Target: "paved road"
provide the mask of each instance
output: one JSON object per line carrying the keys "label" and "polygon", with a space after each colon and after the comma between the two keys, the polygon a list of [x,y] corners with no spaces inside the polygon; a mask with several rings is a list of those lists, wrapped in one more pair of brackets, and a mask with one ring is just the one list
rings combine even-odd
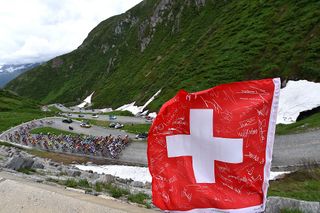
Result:
{"label": "paved road", "polygon": [[[119,135],[123,136],[127,135],[131,138],[135,138],[135,134],[125,132],[124,130],[111,129],[105,128],[98,126],[93,125],[91,128],[84,128],[80,127],[80,121],[74,120],[73,119],[73,123],[69,124],[68,123],[64,123],[61,121],[65,118],[59,117],[54,117],[50,118],[47,118],[36,120],[38,124],[40,120],[44,121],[42,125],[46,126],[66,131],[70,131],[67,127],[71,126],[75,129],[71,132],[82,134],[97,136],[106,136],[111,134],[112,135],[118,136]],[[11,132],[11,133],[18,129],[21,125],[14,127],[4,132],[0,135],[0,139],[5,140],[5,134]],[[50,124],[47,123],[51,121],[54,123]],[[31,122],[26,122],[29,123]]]}
{"label": "paved road", "polygon": [[[116,118],[115,120],[111,120],[109,119],[109,115],[99,115],[99,117],[97,118],[93,118],[91,114],[81,114],[85,117],[82,118],[87,119],[100,120],[114,122],[124,123],[131,124],[151,124],[145,119],[140,117],[124,116],[116,116]],[[79,114],[76,114],[70,113],[72,115],[68,116],[69,113],[62,113],[64,115],[73,118],[79,118]]]}
{"label": "paved road", "polygon": [[280,136],[276,136],[275,142],[274,144],[273,159],[272,166],[278,166],[293,165],[304,164],[310,162],[316,162],[320,163],[320,130],[315,130],[315,131],[297,134],[286,135]]}
{"label": "paved road", "polygon": [[109,199],[105,199],[73,191],[66,190],[62,187],[53,186],[32,182],[22,178],[6,172],[0,172],[0,205],[1,207],[0,212],[7,213],[15,212],[32,213],[52,212],[53,213],[59,212],[72,213],[88,212],[103,213],[107,212],[110,213],[123,213],[125,212],[134,213],[157,212],[152,210],[151,210]]}
{"label": "paved road", "polygon": [[50,106],[48,107],[52,106],[56,107],[58,109],[63,112],[75,112],[88,113],[93,114],[91,113],[106,112],[111,112],[112,110],[112,108],[96,109],[91,110],[87,109],[83,109],[78,107],[71,107],[69,108],[61,104],[52,104],[47,106]]}
{"label": "paved road", "polygon": [[[304,164],[310,162],[320,162],[320,130],[316,130],[311,132],[296,134],[280,136],[276,136],[274,145],[272,167],[285,167],[287,166]],[[147,158],[146,154],[147,148],[147,144],[144,142],[135,142],[130,144],[130,146],[123,151],[120,159],[125,161],[135,163],[141,165],[147,165]],[[94,126],[91,128],[87,129],[79,127],[79,122],[75,121],[75,123],[71,124],[74,128],[74,132],[93,135],[98,136],[102,135],[105,136],[110,134],[117,135],[123,135],[128,134],[132,138],[135,136],[120,130],[112,130],[100,127]],[[67,130],[68,124],[61,123],[61,118],[52,118],[53,122],[52,127],[64,130]],[[0,135],[0,139],[5,140],[4,134]],[[12,131],[13,129],[9,130]]]}
{"label": "paved road", "polygon": [[[18,130],[20,126],[23,126],[27,124],[33,122],[37,124],[36,128],[40,127],[40,123],[41,125],[50,127],[67,131],[69,126],[71,126],[75,129],[71,132],[82,134],[97,136],[106,136],[110,134],[115,136],[120,135],[123,137],[127,134],[130,138],[134,138],[135,136],[134,134],[128,133],[122,130],[109,129],[97,126],[93,126],[90,128],[84,128],[80,127],[80,122],[75,120],[72,124],[67,124],[62,122],[63,117],[54,117],[52,118],[46,118],[28,122],[24,124],[19,125],[8,130],[0,134],[0,140],[7,141],[6,135],[9,133],[13,134],[14,131]],[[133,165],[147,165],[146,146],[146,142],[134,142],[129,144],[129,146],[121,152],[118,159],[117,158],[118,163]],[[95,157],[98,159],[104,158],[102,159],[108,159],[103,157],[99,156]],[[110,159],[109,158],[110,162],[114,162],[114,159]],[[40,120],[44,121],[41,124]],[[28,146],[24,148],[29,148]],[[83,155],[86,156],[88,155]]]}

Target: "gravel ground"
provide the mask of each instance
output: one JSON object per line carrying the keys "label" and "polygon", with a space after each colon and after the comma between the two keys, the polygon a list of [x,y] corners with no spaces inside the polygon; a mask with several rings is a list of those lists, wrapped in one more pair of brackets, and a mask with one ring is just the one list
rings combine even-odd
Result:
{"label": "gravel ground", "polygon": [[8,213],[15,212],[32,213],[53,212],[51,213],[60,212],[71,213],[90,212],[101,213],[99,212],[118,213],[129,212],[133,213],[156,212],[156,211],[138,207],[111,199],[105,199],[77,192],[75,190],[71,191],[63,189],[65,188],[30,182],[6,172],[0,172],[0,205],[1,207],[0,212]]}

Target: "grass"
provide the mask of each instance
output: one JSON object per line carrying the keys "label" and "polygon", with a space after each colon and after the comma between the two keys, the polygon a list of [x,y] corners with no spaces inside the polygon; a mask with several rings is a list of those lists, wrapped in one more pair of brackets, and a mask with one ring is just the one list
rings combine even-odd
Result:
{"label": "grass", "polygon": [[48,106],[48,108],[50,111],[51,112],[57,114],[63,111],[61,111],[61,110],[54,106]]}
{"label": "grass", "polygon": [[278,124],[276,128],[276,134],[281,135],[291,134],[295,133],[299,133],[318,128],[320,128],[320,113],[316,113],[304,119],[298,121],[294,123],[285,125],[286,124]]}
{"label": "grass", "polygon": [[104,127],[109,128],[109,124],[112,122],[100,120],[89,119],[85,119],[77,118],[77,120],[81,121],[88,122],[93,125],[100,126]]}
{"label": "grass", "polygon": [[133,114],[129,111],[125,110],[126,111],[115,111],[103,113],[104,115],[108,115],[123,116],[129,116],[133,117],[135,115]]}
{"label": "grass", "polygon": [[102,192],[104,191],[109,193],[112,197],[116,198],[120,198],[122,196],[128,195],[131,193],[127,190],[119,187],[114,186],[112,183],[104,183],[98,182],[92,187],[98,192]]}
{"label": "grass", "polygon": [[144,132],[148,133],[150,128],[151,124],[136,124],[130,125],[132,124],[126,124],[128,125],[124,125],[124,127],[122,129],[128,132],[137,134],[140,133],[146,133]]}
{"label": "grass", "polygon": [[39,133],[46,134],[61,135],[71,135],[75,136],[79,134],[75,134],[77,133],[62,130],[53,128],[51,127],[42,127],[40,128],[32,129],[30,132],[30,133],[35,134],[41,134]]}
{"label": "grass", "polygon": [[3,141],[0,141],[0,145],[8,147],[13,147],[19,149],[24,149],[20,147],[13,144],[8,143]]}
{"label": "grass", "polygon": [[72,164],[76,161],[79,165],[80,164],[88,162],[92,162],[96,164],[101,165],[106,164],[111,162],[109,160],[101,159],[97,159],[89,157],[83,156],[71,155],[73,154],[60,153],[44,151],[35,149],[30,149],[32,150],[24,150],[27,152],[33,155],[43,158],[47,158],[52,160],[53,161],[66,164]]}
{"label": "grass", "polygon": [[151,208],[150,203],[149,205],[148,200],[152,199],[150,197],[150,196],[144,193],[139,193],[135,194],[132,194],[128,196],[128,200],[132,202],[142,204],[146,206],[147,208]]}
{"label": "grass", "polygon": [[91,193],[94,189],[97,192],[106,192],[115,198],[127,197],[128,200],[132,202],[138,203],[144,205],[148,208],[150,208],[151,207],[148,201],[149,199],[150,201],[150,196],[147,195],[143,193],[131,194],[129,190],[118,187],[111,183],[108,183],[96,182],[95,185],[90,184],[86,179],[82,179],[78,180],[74,179],[68,179],[64,181],[50,178],[48,178],[47,181],[54,182],[68,187],[85,189],[86,191],[90,191]]}
{"label": "grass", "polygon": [[74,179],[67,179],[63,184],[68,187],[77,188],[78,184],[78,182]]}
{"label": "grass", "polygon": [[21,168],[16,171],[29,175],[36,172],[36,170],[31,168]]}
{"label": "grass", "polygon": [[48,181],[55,182],[68,187],[85,189],[87,190],[91,190],[91,192],[93,188],[95,190],[98,192],[105,192],[109,193],[112,197],[117,198],[119,198],[123,196],[129,195],[131,193],[127,190],[119,187],[117,187],[110,183],[107,184],[98,182],[94,185],[92,185],[85,179],[75,180],[77,179],[68,179],[65,181],[60,181],[52,180],[48,179]]}
{"label": "grass", "polygon": [[35,102],[29,99],[23,98],[13,94],[7,91],[0,90],[0,132],[1,132],[25,122],[44,117],[50,116],[54,115],[50,112],[42,112],[39,105]]}
{"label": "grass", "polygon": [[[150,128],[151,124],[124,124],[124,127],[121,129],[131,133],[136,133],[134,134],[148,132]],[[87,121],[91,124],[104,127],[107,128],[109,128],[109,124],[113,122],[108,121],[97,120],[89,119],[80,119],[76,118],[78,119],[76,120]],[[116,119],[114,122],[117,122]]]}
{"label": "grass", "polygon": [[26,110],[25,112],[16,111],[8,112],[0,112],[0,118],[1,116],[0,123],[0,132],[3,131],[4,131],[10,128],[18,125],[25,122],[45,117],[52,116],[52,114],[50,113],[38,111],[30,111]]}
{"label": "grass", "polygon": [[301,200],[312,201],[320,201],[320,167],[315,167],[313,168],[309,168],[303,169],[287,175],[283,179],[272,181],[270,182],[270,186],[268,192],[268,196],[276,196],[293,198]]}

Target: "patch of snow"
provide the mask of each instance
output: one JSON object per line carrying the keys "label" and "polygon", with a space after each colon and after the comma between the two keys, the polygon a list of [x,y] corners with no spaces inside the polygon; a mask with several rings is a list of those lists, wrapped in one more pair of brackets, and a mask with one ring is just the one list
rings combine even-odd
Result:
{"label": "patch of snow", "polygon": [[316,83],[305,80],[300,80],[298,81],[288,81],[288,82],[285,88],[281,89],[280,94],[279,107],[277,120],[277,124],[287,124],[294,123],[299,115],[299,113],[303,111],[312,109],[320,106],[320,83]]}
{"label": "patch of snow", "polygon": [[83,108],[88,105],[91,105],[92,101],[91,103],[92,99],[92,97],[94,93],[93,91],[87,98],[86,96],[86,99],[80,104],[75,107]]}
{"label": "patch of snow", "polygon": [[135,102],[132,102],[132,103],[124,105],[116,109],[116,111],[129,111],[133,114],[135,115],[142,111],[143,111],[142,106],[135,106]]}
{"label": "patch of snow", "polygon": [[270,174],[270,179],[268,180],[275,180],[283,178],[285,174],[287,174],[292,173],[288,171],[274,172],[271,171]]}
{"label": "patch of snow", "polygon": [[158,96],[161,91],[161,89],[157,91],[143,106],[137,106],[136,107],[135,102],[129,103],[131,104],[126,104],[116,109],[118,111],[126,111],[126,110],[131,112],[131,113],[135,115],[139,113],[143,112],[143,111],[147,105],[151,103],[155,98],[157,96]]}
{"label": "patch of snow", "polygon": [[21,65],[19,66],[10,66],[4,69],[4,71],[11,73],[17,70],[24,69],[26,68],[26,65]]}
{"label": "patch of snow", "polygon": [[[152,178],[147,167],[124,166],[122,165],[100,165],[102,166],[94,165],[90,166],[80,165],[74,165],[81,170],[87,171],[91,170],[100,174],[105,173],[103,174],[108,174],[125,179],[131,179],[135,181],[147,182],[151,182]],[[275,180],[283,177],[284,173],[285,174],[291,173],[286,171],[282,172],[272,172],[271,170],[270,175],[270,180]]]}
{"label": "patch of snow", "polygon": [[89,166],[81,165],[75,165],[78,169],[86,171],[91,170],[100,174],[105,173],[103,174],[108,174],[125,179],[131,179],[135,181],[147,182],[151,182],[151,176],[147,167],[136,167],[132,166],[114,165]]}
{"label": "patch of snow", "polygon": [[147,102],[143,105],[142,110],[150,103],[156,98],[154,97],[156,97],[160,94],[161,90],[161,89],[157,91]]}
{"label": "patch of snow", "polygon": [[148,116],[154,118],[156,118],[157,114],[156,112],[152,112],[151,114],[150,112]]}
{"label": "patch of snow", "polygon": [[146,116],[148,112],[148,110],[143,111],[140,115],[142,116]]}

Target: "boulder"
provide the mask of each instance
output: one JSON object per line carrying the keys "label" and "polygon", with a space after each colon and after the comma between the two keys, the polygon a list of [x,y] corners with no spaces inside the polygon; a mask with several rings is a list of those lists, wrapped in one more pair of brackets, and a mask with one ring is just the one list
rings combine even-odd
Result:
{"label": "boulder", "polygon": [[98,182],[105,183],[105,184],[114,182],[115,179],[114,176],[108,174],[106,175],[102,175],[95,181]]}
{"label": "boulder", "polygon": [[267,203],[266,206],[266,212],[280,212],[282,208],[283,209],[298,209],[303,212],[314,213],[319,213],[320,211],[320,203],[318,202],[314,202],[298,200],[289,198],[277,197],[268,197]]}
{"label": "boulder", "polygon": [[117,176],[116,181],[117,181],[124,184],[129,184],[134,181],[131,179],[126,179],[118,177]]}
{"label": "boulder", "polygon": [[33,169],[44,169],[44,164],[43,163],[39,161],[35,161],[33,165],[32,166]]}
{"label": "boulder", "polygon": [[31,157],[19,156],[15,156],[11,158],[7,161],[5,167],[10,169],[17,170],[24,168],[31,168],[33,166],[34,162],[34,161]]}
{"label": "boulder", "polygon": [[81,171],[74,169],[66,169],[65,171],[68,176],[76,177],[81,175]]}
{"label": "boulder", "polygon": [[142,182],[140,181],[133,181],[133,183],[132,181],[130,185],[134,187],[142,188],[146,185]]}
{"label": "boulder", "polygon": [[152,186],[150,182],[146,182],[145,185],[146,190],[147,189],[151,189],[151,185]]}

